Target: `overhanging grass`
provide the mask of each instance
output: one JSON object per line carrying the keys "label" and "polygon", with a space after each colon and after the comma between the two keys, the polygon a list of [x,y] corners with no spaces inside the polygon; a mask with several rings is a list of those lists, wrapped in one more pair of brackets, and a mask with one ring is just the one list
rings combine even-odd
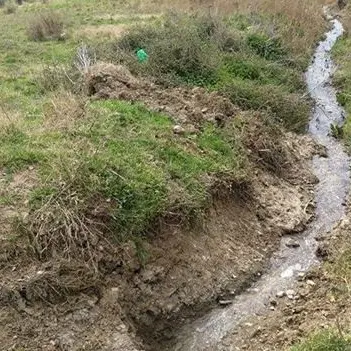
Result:
{"label": "overhanging grass", "polygon": [[345,36],[337,42],[333,50],[334,58],[339,66],[339,68],[334,78],[334,82],[339,91],[337,95],[339,103],[345,108],[346,114],[346,120],[343,128],[345,140],[348,145],[351,146],[351,64],[350,57],[351,43],[351,39],[349,36]]}
{"label": "overhanging grass", "polygon": [[312,336],[308,339],[300,344],[291,348],[290,351],[347,351],[351,350],[351,338],[346,336],[346,337],[342,336],[336,332],[328,330],[330,331],[324,331],[316,334]]}

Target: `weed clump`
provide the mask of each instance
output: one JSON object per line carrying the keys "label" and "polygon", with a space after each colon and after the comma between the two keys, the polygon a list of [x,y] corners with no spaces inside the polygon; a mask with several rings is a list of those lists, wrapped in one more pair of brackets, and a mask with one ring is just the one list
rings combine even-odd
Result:
{"label": "weed clump", "polygon": [[258,34],[259,33],[254,33],[247,36],[247,43],[250,48],[256,53],[260,56],[266,59],[271,60],[278,60],[284,57],[286,53],[279,38],[271,38],[266,35]]}
{"label": "weed clump", "polygon": [[28,38],[34,41],[59,40],[65,39],[64,28],[64,23],[60,15],[54,12],[41,12],[32,19],[29,24],[27,30]]}
{"label": "weed clump", "polygon": [[304,342],[297,346],[292,347],[290,351],[346,351],[350,350],[351,345],[351,341],[350,337],[345,336],[341,335],[335,331],[327,330],[328,331],[321,332],[314,335]]}
{"label": "weed clump", "polygon": [[161,83],[170,83],[177,84],[184,83],[196,85],[206,85],[214,83],[216,79],[216,71],[218,64],[218,60],[216,56],[218,52],[218,44],[211,38],[217,30],[217,24],[210,19],[206,22],[196,17],[181,16],[177,14],[172,14],[167,18],[162,26],[158,27],[136,27],[124,36],[116,45],[117,52],[122,53],[121,60],[122,62],[129,58],[128,63],[132,63],[130,59],[139,48],[146,48],[149,55],[149,60],[142,68],[134,64],[131,68],[135,70],[141,70],[154,77]]}
{"label": "weed clump", "polygon": [[275,122],[282,125],[289,130],[297,132],[301,132],[305,131],[309,116],[310,107],[309,103],[302,99],[298,94],[286,93],[278,86],[270,85],[259,85],[250,81],[234,80],[227,84],[220,89],[223,93],[227,95],[233,103],[244,109],[260,110],[264,109],[270,113]]}

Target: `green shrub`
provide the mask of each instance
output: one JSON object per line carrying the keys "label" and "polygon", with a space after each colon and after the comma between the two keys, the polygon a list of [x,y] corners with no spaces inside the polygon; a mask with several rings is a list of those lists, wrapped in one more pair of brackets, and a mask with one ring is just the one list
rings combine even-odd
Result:
{"label": "green shrub", "polygon": [[262,57],[266,59],[272,60],[276,60],[280,59],[284,57],[286,53],[282,46],[281,41],[277,38],[271,38],[264,34],[253,33],[247,36],[247,43],[250,48],[257,54]]}
{"label": "green shrub", "polygon": [[304,131],[309,118],[310,109],[310,105],[296,94],[288,94],[281,90],[280,86],[266,85],[258,85],[251,81],[239,80],[234,80],[229,83],[221,87],[221,91],[227,95],[233,103],[246,110],[248,109],[259,110],[267,110],[273,114],[273,118],[275,117],[277,122],[282,123],[287,129],[299,132]]}
{"label": "green shrub", "polygon": [[[108,60],[127,65],[133,73],[151,76],[158,83],[178,85],[184,84],[204,86],[212,90],[219,90],[225,92],[235,104],[245,109],[255,109],[271,111],[275,122],[281,122],[291,130],[299,131],[304,130],[309,116],[309,104],[298,97],[298,93],[306,90],[302,72],[297,66],[286,67],[288,56],[279,39],[260,32],[255,32],[251,29],[239,30],[232,20],[224,21],[212,16],[194,16],[174,14],[169,14],[162,25],[137,26],[111,46],[107,51]],[[148,61],[141,64],[136,59],[136,51],[142,47],[149,55]]]}
{"label": "green shrub", "polygon": [[212,22],[207,23],[204,19],[200,19],[193,17],[170,15],[162,26],[158,27],[154,26],[141,27],[137,27],[132,30],[117,43],[115,50],[117,54],[122,62],[131,58],[139,48],[145,49],[149,55],[149,60],[141,67],[136,65],[132,66],[132,70],[137,68],[144,73],[154,76],[161,82],[188,83],[199,85],[213,84],[216,79],[216,71],[218,67],[218,60],[219,50],[217,45],[208,38],[213,34]]}

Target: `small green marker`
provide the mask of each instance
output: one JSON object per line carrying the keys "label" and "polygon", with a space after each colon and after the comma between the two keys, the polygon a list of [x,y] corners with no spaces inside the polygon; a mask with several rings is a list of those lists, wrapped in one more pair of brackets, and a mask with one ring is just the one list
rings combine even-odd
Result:
{"label": "small green marker", "polygon": [[136,54],[139,62],[141,63],[147,61],[149,57],[147,53],[142,49],[138,49]]}

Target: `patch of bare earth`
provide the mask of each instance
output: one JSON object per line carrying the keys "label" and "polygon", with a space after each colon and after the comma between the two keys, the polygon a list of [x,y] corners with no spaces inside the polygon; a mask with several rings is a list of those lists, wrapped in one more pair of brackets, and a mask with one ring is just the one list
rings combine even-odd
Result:
{"label": "patch of bare earth", "polygon": [[[251,150],[251,181],[223,191],[216,192],[202,222],[188,227],[173,218],[155,223],[155,231],[149,233],[141,247],[129,242],[119,247],[114,255],[102,254],[97,268],[86,264],[60,260],[41,262],[34,259],[24,262],[23,257],[13,257],[0,267],[0,337],[2,350],[13,350],[21,347],[27,350],[109,350],[140,351],[144,349],[162,350],[165,341],[174,335],[183,318],[191,318],[203,314],[221,299],[229,296],[233,297],[259,276],[264,269],[270,256],[278,247],[281,236],[303,230],[313,215],[313,187],[317,179],[309,172],[309,160],[319,150],[309,138],[285,133],[283,138],[268,142],[262,131],[252,118],[247,136],[246,146]],[[89,72],[87,79],[87,91],[96,98],[118,98],[142,102],[152,109],[160,110],[167,114],[182,128],[192,128],[195,133],[203,119],[224,125],[226,120],[236,115],[238,111],[227,99],[215,93],[208,93],[201,89],[176,88],[164,90],[152,84],[136,80],[122,67],[104,66]]]}

